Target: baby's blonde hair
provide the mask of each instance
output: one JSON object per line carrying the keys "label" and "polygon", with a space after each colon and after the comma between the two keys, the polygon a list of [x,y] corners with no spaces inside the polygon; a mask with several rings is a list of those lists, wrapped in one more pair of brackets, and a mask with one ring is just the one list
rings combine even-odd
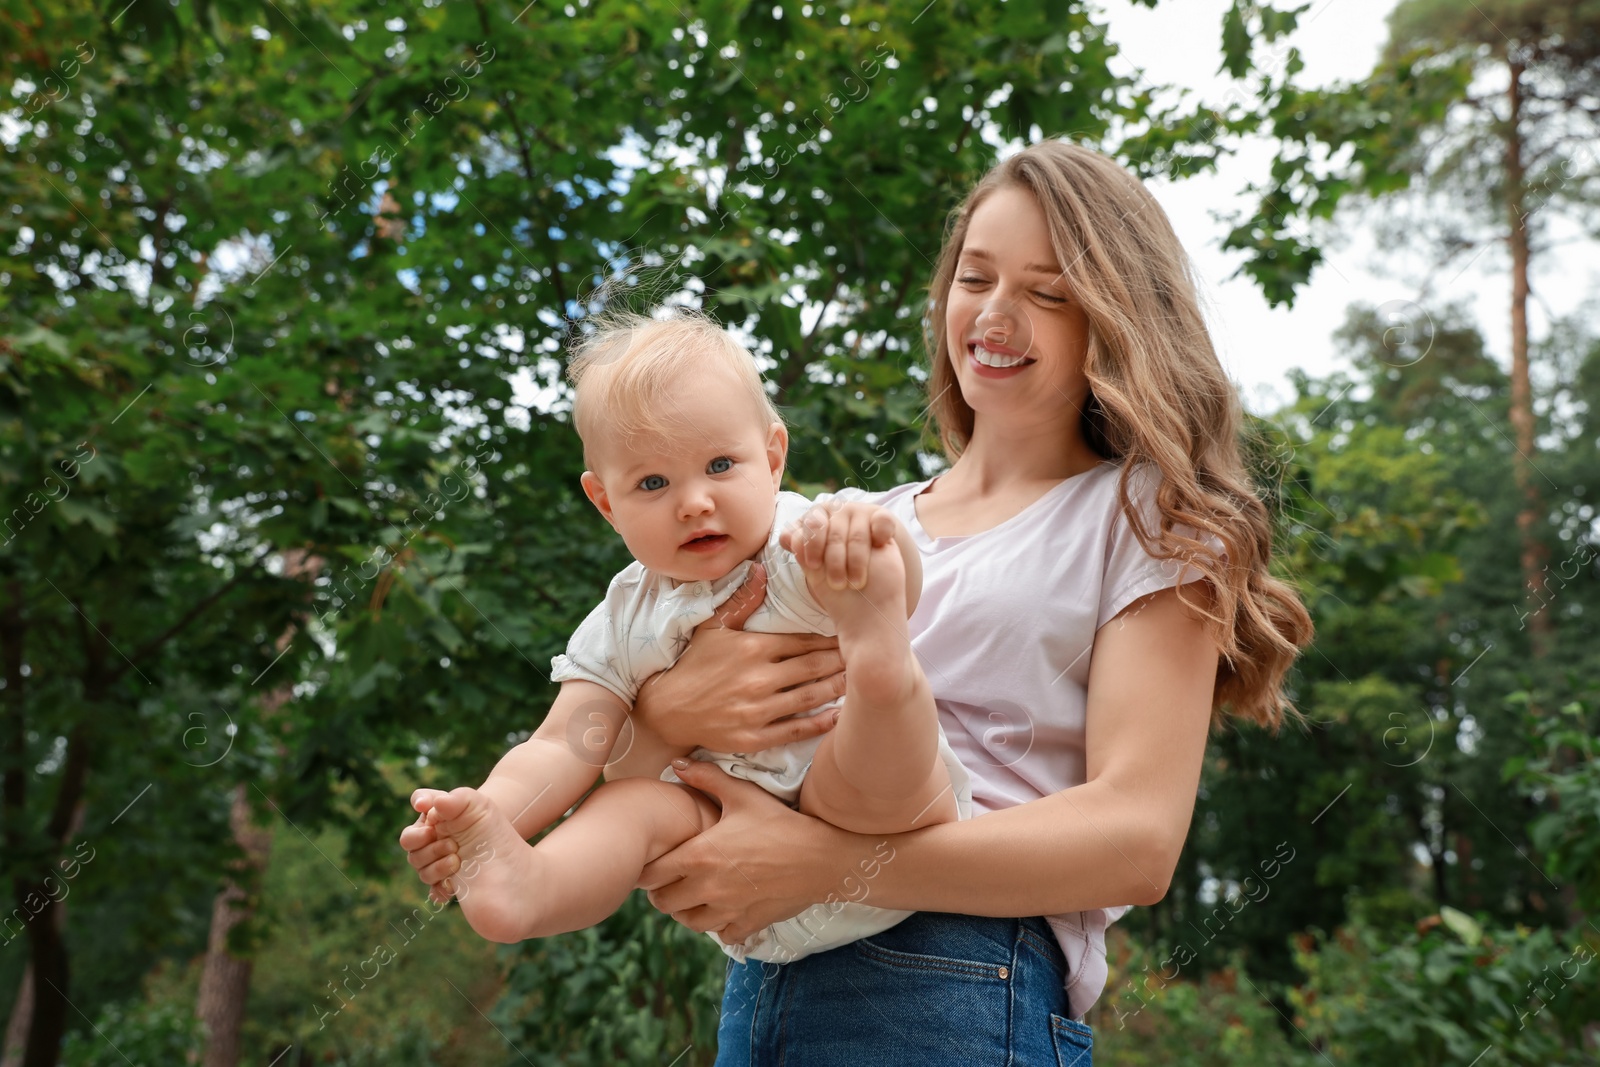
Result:
{"label": "baby's blonde hair", "polygon": [[606,434],[630,441],[645,437],[668,438],[682,434],[682,420],[674,415],[669,388],[687,376],[728,375],[737,381],[762,429],[783,420],[766,391],[752,353],[706,313],[678,306],[648,315],[627,311],[607,311],[589,320],[589,327],[571,343],[567,371],[574,388],[573,421],[584,446],[585,466],[593,470],[591,445]]}

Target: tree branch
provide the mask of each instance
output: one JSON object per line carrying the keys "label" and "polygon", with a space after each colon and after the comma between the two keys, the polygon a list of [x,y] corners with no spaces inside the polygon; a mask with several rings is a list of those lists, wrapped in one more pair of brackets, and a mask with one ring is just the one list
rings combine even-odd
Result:
{"label": "tree branch", "polygon": [[246,574],[242,572],[197,603],[168,629],[136,650],[118,669],[109,674],[107,683],[114,683],[127,670],[160,648],[163,644],[182,631],[224,595],[243,582]]}
{"label": "tree branch", "polygon": [[[542,190],[533,189],[535,171],[523,127],[509,98],[504,92],[496,98],[510,120],[533,205],[544,218],[547,233],[553,222],[544,211],[538,195]],[[569,330],[574,323],[567,311],[568,298],[564,281],[559,268],[559,259],[552,260],[546,248],[547,264],[558,301],[560,313]],[[476,0],[475,5],[483,31],[487,36],[491,31],[481,0]],[[562,151],[561,146],[551,144],[538,129],[533,132],[554,151]]]}

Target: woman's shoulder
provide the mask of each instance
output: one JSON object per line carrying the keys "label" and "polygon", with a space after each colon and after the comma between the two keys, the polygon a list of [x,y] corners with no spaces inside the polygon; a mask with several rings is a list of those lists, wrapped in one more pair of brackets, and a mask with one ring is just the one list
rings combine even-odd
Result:
{"label": "woman's shoulder", "polygon": [[[1016,540],[1030,542],[1032,549],[1077,553],[1097,551],[1108,557],[1115,553],[1118,543],[1131,536],[1132,516],[1138,516],[1138,524],[1153,535],[1160,529],[1161,516],[1156,496],[1162,479],[1160,468],[1154,462],[1106,459],[1096,466],[1058,484],[1023,514],[1028,517],[1006,527]],[[1125,482],[1127,493],[1126,506],[1120,489]]]}
{"label": "woman's shoulder", "polygon": [[[1164,474],[1159,465],[1149,460],[1138,460],[1127,468],[1128,506],[1138,513],[1141,527],[1153,538],[1160,538],[1164,523],[1164,518],[1158,500],[1158,492],[1164,480]],[[1224,543],[1215,533],[1203,533],[1187,523],[1172,522],[1171,531],[1183,538],[1196,539],[1207,545],[1215,555],[1225,559],[1227,555]],[[1132,539],[1132,524],[1127,513],[1120,505],[1120,497],[1116,494],[1114,486],[1117,479],[1113,479],[1112,498],[1115,508],[1114,535],[1118,538]]]}
{"label": "woman's shoulder", "polygon": [[1127,513],[1122,504],[1121,485],[1126,484],[1127,505],[1150,519],[1158,516],[1157,494],[1164,476],[1159,465],[1149,460],[1105,460],[1096,470],[1091,489],[1104,512],[1113,522],[1127,520]]}
{"label": "woman's shoulder", "polygon": [[[1104,458],[1096,466],[1056,483],[1028,511],[1038,513],[1039,525],[1052,530],[1080,529],[1086,526],[1103,527],[1113,521],[1119,512],[1118,487],[1124,467],[1122,460]],[[1136,500],[1152,491],[1140,487],[1139,482],[1148,480],[1148,475],[1140,475],[1139,480],[1130,484],[1130,497]]]}

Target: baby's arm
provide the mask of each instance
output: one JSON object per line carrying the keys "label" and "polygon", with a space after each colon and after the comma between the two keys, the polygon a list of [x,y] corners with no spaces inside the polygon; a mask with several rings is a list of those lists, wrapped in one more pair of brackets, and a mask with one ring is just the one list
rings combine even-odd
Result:
{"label": "baby's arm", "polygon": [[459,854],[461,872],[440,882],[439,893],[457,895],[469,924],[483,937],[507,943],[580,929],[601,921],[618,908],[634,886],[644,865],[715,822],[717,807],[682,785],[640,778],[604,784],[590,794],[576,811],[533,847],[525,839],[534,831],[553,823],[579,800],[610,754],[625,708],[616,698],[583,691],[595,683],[567,681],[546,722],[534,736],[504,756],[481,789],[461,788],[414,799],[427,827]]}
{"label": "baby's arm", "polygon": [[[611,755],[615,741],[627,717],[628,706],[615,694],[597,683],[581,680],[564,681],[545,719],[530,738],[514,747],[497,763],[479,790],[511,821],[523,840],[554,823],[595,784]],[[414,804],[422,812],[432,798],[420,795]]]}

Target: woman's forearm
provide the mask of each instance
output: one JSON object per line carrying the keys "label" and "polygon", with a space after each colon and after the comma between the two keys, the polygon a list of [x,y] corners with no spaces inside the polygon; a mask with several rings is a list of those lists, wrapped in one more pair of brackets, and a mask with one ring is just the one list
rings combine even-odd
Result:
{"label": "woman's forearm", "polygon": [[[849,884],[825,890],[839,896],[865,900],[877,907],[1003,917],[1043,915],[1120,905],[1154,903],[1166,893],[1174,860],[1160,849],[1148,821],[1138,816],[1136,798],[1117,795],[1107,783],[1096,782],[1064,790],[1045,798],[962,821],[936,825],[908,833],[871,838],[829,828],[831,833],[819,834],[810,854],[821,885],[837,883],[837,872],[847,870],[866,887],[866,897],[853,896]],[[878,859],[875,874],[856,860],[873,855]]]}
{"label": "woman's forearm", "polygon": [[863,900],[888,909],[937,911],[993,917],[1016,917],[1155,903],[1165,895],[1191,824],[1210,718],[1218,658],[1216,648],[1170,587],[1144,599],[1097,635],[1088,700],[1085,784],[971,819],[884,837],[851,834],[783,806],[750,783],[735,783],[708,764],[694,764],[678,772],[685,782],[724,801],[719,823],[647,866],[652,904],[696,929],[725,931],[735,941],[829,899]]}

